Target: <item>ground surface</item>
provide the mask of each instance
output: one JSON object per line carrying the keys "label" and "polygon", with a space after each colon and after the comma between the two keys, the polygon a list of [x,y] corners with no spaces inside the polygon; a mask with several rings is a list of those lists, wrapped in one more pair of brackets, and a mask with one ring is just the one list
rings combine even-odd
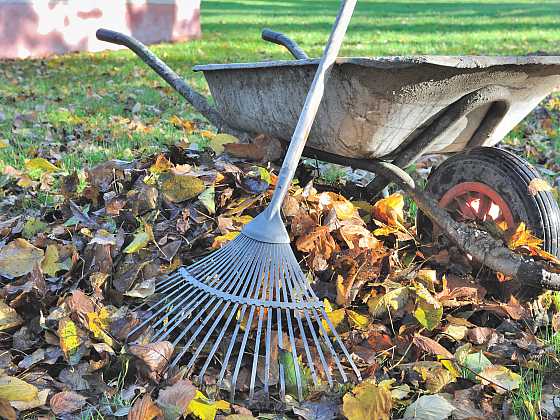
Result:
{"label": "ground surface", "polygon": [[[0,296],[0,370],[0,415],[13,419],[8,402],[28,418],[55,413],[64,418],[113,418],[129,414],[131,419],[176,418],[180,412],[204,419],[235,413],[235,420],[252,418],[247,410],[220,400],[229,394],[215,385],[219,364],[213,363],[197,394],[180,372],[161,377],[173,349],[170,345],[122,347],[126,334],[147,314],[132,310],[133,303],[153,295],[155,277],[199,258],[231,239],[268,201],[278,167],[266,164],[266,157],[279,163],[273,140],[263,140],[268,156],[259,156],[260,148],[245,149],[245,157],[229,163],[220,137],[188,105],[130,53],[79,54],[34,61],[0,61]],[[291,402],[284,416],[323,419],[342,415],[354,419],[414,416],[434,419],[480,417],[499,419],[512,413],[532,419],[555,414],[555,369],[560,348],[560,298],[549,292],[527,303],[519,303],[505,288],[496,287],[496,274],[481,270],[457,251],[425,247],[415,239],[414,208],[398,194],[376,204],[353,200],[341,168],[326,168],[313,187],[306,182],[317,173],[310,167],[300,170],[301,185],[292,187],[290,203],[284,210],[295,253],[320,297],[326,297],[329,314],[367,381],[357,387],[347,386],[326,392],[324,372],[313,387],[304,357],[295,364],[288,350],[281,351],[289,395],[295,393],[294,373],[298,364],[307,383],[304,403]],[[347,55],[463,54],[522,54],[538,51],[552,54],[560,49],[560,18],[557,1],[359,2],[342,54]],[[336,9],[337,1],[203,1],[203,40],[153,47],[158,54],[204,94],[209,93],[202,76],[189,70],[196,63],[247,61],[289,57],[280,47],[262,42],[258,36],[263,26],[287,32],[313,56],[319,55]],[[560,171],[559,100],[552,95],[507,137],[507,147],[536,164],[554,186]],[[248,381],[240,379],[237,394],[254,415],[269,419],[286,408],[259,400],[246,402]],[[539,243],[521,229],[515,241],[505,240],[521,252],[536,252]],[[410,170],[420,179],[427,173],[424,163]],[[251,375],[246,364],[239,375]]]}

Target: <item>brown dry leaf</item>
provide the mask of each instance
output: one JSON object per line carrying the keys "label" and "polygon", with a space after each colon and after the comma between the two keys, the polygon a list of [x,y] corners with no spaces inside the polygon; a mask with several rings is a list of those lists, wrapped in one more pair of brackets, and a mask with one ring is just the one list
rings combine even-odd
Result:
{"label": "brown dry leaf", "polygon": [[485,327],[476,327],[468,330],[468,338],[472,343],[477,345],[481,345],[488,341],[490,337],[495,330],[493,328]]}
{"label": "brown dry leaf", "polygon": [[392,399],[390,391],[386,388],[378,385],[368,379],[356,386],[352,391],[345,394],[343,398],[343,414],[349,420],[363,420],[368,419],[385,420],[389,420],[392,407]]}
{"label": "brown dry leaf", "polygon": [[196,388],[191,381],[185,379],[177,382],[171,386],[160,390],[157,401],[158,406],[162,408],[165,413],[165,418],[179,418],[184,414],[191,401],[196,396]]}
{"label": "brown dry leaf", "polygon": [[71,391],[64,391],[56,394],[51,397],[50,404],[51,409],[55,415],[69,414],[75,412],[79,410],[85,405],[86,401],[85,397],[75,392]]}
{"label": "brown dry leaf", "polygon": [[23,238],[18,238],[9,243],[0,250],[0,276],[3,276],[9,279],[22,276],[31,272],[36,265],[41,263],[44,257],[44,253],[42,249],[37,248]]}
{"label": "brown dry leaf", "polygon": [[70,312],[76,314],[81,320],[85,321],[88,313],[95,311],[95,306],[92,300],[81,290],[78,289],[73,291],[71,296],[66,299],[66,304]]}
{"label": "brown dry leaf", "polygon": [[165,198],[174,203],[178,203],[195,197],[204,191],[205,187],[204,182],[200,179],[196,177],[188,175],[182,175],[166,174],[164,179],[162,179],[161,188]]}
{"label": "brown dry leaf", "polygon": [[382,243],[374,237],[370,231],[364,227],[356,224],[345,224],[339,229],[339,233],[346,243],[349,249],[354,249],[355,247],[362,248],[376,249],[381,247]]}
{"label": "brown dry leaf", "polygon": [[8,400],[4,398],[0,398],[0,416],[2,419],[11,420],[16,420],[17,418],[17,414],[13,407],[11,406],[9,401]]}
{"label": "brown dry leaf", "polygon": [[534,196],[540,192],[551,192],[553,189],[547,181],[541,178],[535,178],[530,181],[530,182],[528,186],[528,192],[533,196]]}
{"label": "brown dry leaf", "polygon": [[2,300],[0,300],[0,331],[2,331],[14,328],[23,324],[24,321],[16,311]]}
{"label": "brown dry leaf", "polygon": [[148,376],[158,383],[160,375],[162,374],[169,362],[174,349],[173,345],[167,341],[161,341],[163,342],[151,343],[144,345],[132,345],[129,349],[129,353],[135,356],[143,362],[148,371]]}
{"label": "brown dry leaf", "polygon": [[251,143],[232,143],[224,145],[225,151],[229,154],[236,157],[243,158],[253,161],[260,162],[271,162],[280,158],[283,153],[283,148],[281,143],[277,140],[262,134],[253,139]]}
{"label": "brown dry leaf", "polygon": [[420,349],[428,353],[438,356],[442,356],[449,359],[453,359],[453,355],[444,347],[433,339],[417,334],[413,338],[413,344],[417,346]]}
{"label": "brown dry leaf", "polygon": [[313,231],[305,235],[299,237],[296,242],[296,248],[300,251],[305,252],[309,252],[313,251],[321,254],[325,260],[328,260],[336,248],[336,243],[330,234],[327,226],[318,226],[313,229]]}
{"label": "brown dry leaf", "polygon": [[374,218],[390,226],[399,226],[404,220],[404,216],[403,212],[404,208],[404,198],[400,193],[395,193],[376,202],[373,207],[373,214]]}
{"label": "brown dry leaf", "polygon": [[149,394],[145,394],[142,398],[137,399],[133,406],[128,414],[128,420],[144,420],[163,419],[163,413],[161,409],[155,404]]}

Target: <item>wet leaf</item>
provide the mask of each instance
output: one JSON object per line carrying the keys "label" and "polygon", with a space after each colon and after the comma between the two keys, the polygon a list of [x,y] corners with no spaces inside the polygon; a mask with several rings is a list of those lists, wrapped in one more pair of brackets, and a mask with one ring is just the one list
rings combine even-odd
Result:
{"label": "wet leaf", "polygon": [[22,276],[31,272],[36,265],[41,263],[45,254],[41,249],[37,248],[24,239],[18,238],[0,249],[0,275],[10,279]]}
{"label": "wet leaf", "polygon": [[25,168],[28,170],[39,170],[47,172],[57,172],[61,170],[61,169],[51,163],[43,158],[36,158],[25,161]]}
{"label": "wet leaf", "polygon": [[148,420],[159,419],[163,417],[163,413],[161,409],[155,404],[149,394],[144,394],[143,398],[138,398],[132,407],[128,415],[128,420]]}
{"label": "wet leaf", "polygon": [[439,394],[434,395],[425,395],[421,396],[409,406],[407,408],[404,414],[404,419],[433,420],[447,420],[455,408],[452,404]]}
{"label": "wet leaf", "polygon": [[390,391],[383,387],[379,386],[370,380],[367,380],[357,385],[352,391],[345,394],[343,398],[343,414],[350,420],[360,420],[371,419],[386,420],[390,419],[390,414],[392,407],[392,399]]}
{"label": "wet leaf", "polygon": [[0,300],[0,331],[8,330],[22,325],[24,321],[16,311],[2,300]]}
{"label": "wet leaf", "polygon": [[86,402],[86,398],[81,395],[71,391],[64,391],[56,394],[51,397],[50,404],[51,409],[55,415],[59,415],[68,414],[75,412],[79,410],[84,406]]}
{"label": "wet leaf", "polygon": [[186,175],[175,175],[171,174],[169,175],[165,175],[165,179],[162,180],[161,189],[166,199],[172,202],[177,203],[193,198],[197,196],[204,191],[205,187],[204,182],[197,177]]}

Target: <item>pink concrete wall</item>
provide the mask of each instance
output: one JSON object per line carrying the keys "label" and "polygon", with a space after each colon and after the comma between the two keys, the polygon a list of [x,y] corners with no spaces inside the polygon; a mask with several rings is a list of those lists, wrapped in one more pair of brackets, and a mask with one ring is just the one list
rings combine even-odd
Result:
{"label": "pink concrete wall", "polygon": [[145,43],[154,43],[164,41],[178,41],[200,37],[200,0],[0,0],[0,58],[16,58],[39,57],[73,51],[95,51],[118,48],[110,44],[95,39],[95,31],[101,27],[116,30],[133,36]]}

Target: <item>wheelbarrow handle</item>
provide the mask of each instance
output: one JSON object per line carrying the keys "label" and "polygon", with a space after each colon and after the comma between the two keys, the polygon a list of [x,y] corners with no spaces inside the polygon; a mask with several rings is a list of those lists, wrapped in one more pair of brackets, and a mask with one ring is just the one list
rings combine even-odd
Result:
{"label": "wheelbarrow handle", "polygon": [[300,60],[305,59],[309,59],[308,55],[306,54],[296,42],[281,32],[277,32],[269,29],[263,29],[261,35],[262,39],[285,47],[295,58]]}
{"label": "wheelbarrow handle", "polygon": [[149,66],[173,88],[180,94],[198,111],[220,130],[226,128],[227,125],[219,114],[208,102],[206,98],[188,85],[183,79],[161,60],[149,50],[146,46],[136,39],[125,34],[110,30],[101,28],[96,31],[96,37],[100,40],[119,45],[125,46],[133,52]]}

